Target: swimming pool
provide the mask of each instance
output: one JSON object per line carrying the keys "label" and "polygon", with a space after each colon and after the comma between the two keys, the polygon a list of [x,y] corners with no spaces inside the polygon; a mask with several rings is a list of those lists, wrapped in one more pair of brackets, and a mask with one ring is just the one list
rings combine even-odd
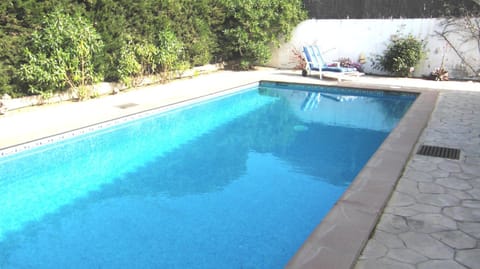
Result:
{"label": "swimming pool", "polygon": [[271,83],[262,84],[232,95],[154,115],[2,158],[0,162],[1,179],[0,192],[0,267],[11,268],[23,267],[44,268],[58,267],[73,268],[101,267],[106,268],[275,268],[284,266],[306,238],[339,198],[359,171],[403,115],[415,98],[412,94],[376,92]]}

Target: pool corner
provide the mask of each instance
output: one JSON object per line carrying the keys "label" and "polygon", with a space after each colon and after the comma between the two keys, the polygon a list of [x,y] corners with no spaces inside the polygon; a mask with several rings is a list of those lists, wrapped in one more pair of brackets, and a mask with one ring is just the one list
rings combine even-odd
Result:
{"label": "pool corner", "polygon": [[[408,161],[415,150],[417,142],[423,130],[427,125],[437,100],[438,92],[425,90],[407,89],[400,90],[420,94],[399,123],[357,176],[345,193],[325,218],[317,227],[287,265],[286,268],[353,268],[356,262],[372,233]],[[375,88],[379,90],[391,91],[392,89]]]}

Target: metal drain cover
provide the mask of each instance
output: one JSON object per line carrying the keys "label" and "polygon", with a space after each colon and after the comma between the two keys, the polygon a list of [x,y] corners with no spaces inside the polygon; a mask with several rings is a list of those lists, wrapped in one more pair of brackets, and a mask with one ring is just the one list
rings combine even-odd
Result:
{"label": "metal drain cover", "polygon": [[436,157],[452,159],[454,159],[458,160],[460,157],[460,151],[461,150],[452,148],[435,146],[427,145],[422,145],[418,151],[417,154],[422,155]]}
{"label": "metal drain cover", "polygon": [[134,103],[124,103],[126,104],[117,105],[116,107],[120,108],[121,109],[125,109],[130,108],[136,106],[138,106],[138,104]]}

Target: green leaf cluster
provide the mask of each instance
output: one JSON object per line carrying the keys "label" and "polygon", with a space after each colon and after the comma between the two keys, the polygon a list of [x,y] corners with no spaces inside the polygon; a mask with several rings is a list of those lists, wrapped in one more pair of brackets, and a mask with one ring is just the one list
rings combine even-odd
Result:
{"label": "green leaf cluster", "polygon": [[141,81],[141,78],[145,75],[153,75],[158,74],[163,75],[165,80],[168,79],[171,72],[180,69],[185,61],[179,56],[183,55],[183,43],[177,39],[176,35],[172,32],[167,30],[165,31],[160,31],[158,35],[157,45],[145,41],[143,42],[137,42],[130,40],[127,45],[122,46],[118,60],[118,65],[116,69],[120,81],[130,86],[136,86],[137,80]]}
{"label": "green leaf cluster", "polygon": [[226,15],[224,25],[221,36],[225,43],[225,50],[223,56],[227,59],[240,60],[240,67],[248,67],[248,65],[256,63],[263,64],[271,57],[271,47],[279,45],[283,38],[288,39],[293,28],[292,24],[298,23],[307,16],[299,1],[267,0],[225,0],[225,5]]}
{"label": "green leaf cluster", "polygon": [[392,36],[390,44],[388,44],[387,48],[382,55],[377,56],[374,65],[375,68],[386,71],[398,76],[409,76],[411,73],[413,68],[415,68],[424,56],[424,47],[425,45],[423,41],[416,38],[410,34],[406,36]]}
{"label": "green leaf cluster", "polygon": [[26,63],[22,64],[20,70],[19,75],[26,83],[29,87],[29,91],[34,94],[50,93],[56,89],[64,89],[68,87],[75,90],[80,86],[84,87],[91,84],[99,79],[99,75],[94,65],[94,58],[96,54],[100,52],[103,47],[103,42],[89,22],[80,15],[69,15],[60,10],[56,11],[46,16],[42,24],[41,30],[36,31],[31,34],[31,40],[28,47],[25,49]]}
{"label": "green leaf cluster", "polygon": [[261,64],[269,60],[271,47],[278,45],[283,38],[288,39],[293,28],[307,17],[301,0],[260,0],[256,1],[250,0],[137,0],[5,0],[0,3],[0,87],[0,94],[6,93],[15,96],[37,93],[49,93],[86,85],[98,80],[131,82],[144,75],[166,74],[187,66],[194,66],[223,61],[234,61],[244,68],[248,68],[253,64]]}

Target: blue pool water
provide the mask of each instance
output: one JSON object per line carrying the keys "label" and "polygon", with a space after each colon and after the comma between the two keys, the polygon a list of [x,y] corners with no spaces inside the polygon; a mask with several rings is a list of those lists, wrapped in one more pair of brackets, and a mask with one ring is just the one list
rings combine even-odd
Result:
{"label": "blue pool water", "polygon": [[0,159],[0,268],[282,268],[328,212],[415,99],[414,95],[377,93],[270,83],[265,83],[232,95],[162,113],[6,157]]}

